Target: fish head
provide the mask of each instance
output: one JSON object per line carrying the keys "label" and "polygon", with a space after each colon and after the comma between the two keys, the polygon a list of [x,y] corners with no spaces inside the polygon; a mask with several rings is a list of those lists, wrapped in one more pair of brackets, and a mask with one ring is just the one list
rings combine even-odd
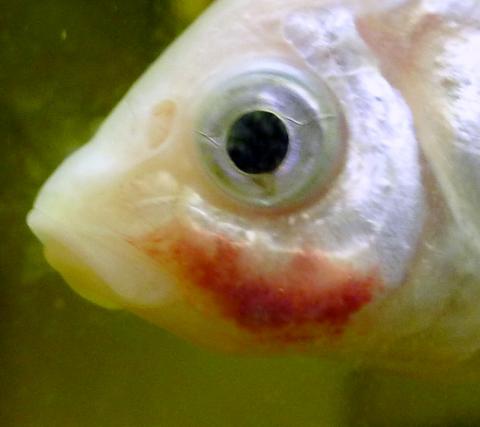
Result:
{"label": "fish head", "polygon": [[421,297],[414,299],[417,283],[412,281],[428,213],[422,160],[412,110],[402,94],[382,70],[380,54],[372,49],[358,22],[365,16],[380,16],[406,2],[219,0],[151,66],[109,116],[92,140],[67,159],[44,185],[27,222],[43,244],[48,261],[79,294],[104,307],[125,309],[198,343],[228,351],[249,352],[307,351],[322,354],[338,353],[371,358],[385,349],[384,360],[394,353],[406,359],[418,349],[412,344],[404,354],[398,351],[399,336],[415,333],[428,320],[415,318]]}

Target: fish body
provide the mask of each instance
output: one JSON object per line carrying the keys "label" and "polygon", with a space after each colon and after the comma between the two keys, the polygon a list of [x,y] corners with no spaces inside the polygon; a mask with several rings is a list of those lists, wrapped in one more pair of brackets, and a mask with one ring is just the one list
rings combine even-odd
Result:
{"label": "fish body", "polygon": [[68,158],[45,184],[27,221],[44,245],[46,257],[74,289],[89,300],[108,308],[123,308],[202,345],[238,352],[303,352],[345,358],[361,364],[410,371],[447,368],[473,362],[480,348],[480,265],[479,261],[480,205],[480,73],[480,7],[476,1],[404,0],[391,1],[265,0],[219,0],[151,66],[127,94],[90,142]]}

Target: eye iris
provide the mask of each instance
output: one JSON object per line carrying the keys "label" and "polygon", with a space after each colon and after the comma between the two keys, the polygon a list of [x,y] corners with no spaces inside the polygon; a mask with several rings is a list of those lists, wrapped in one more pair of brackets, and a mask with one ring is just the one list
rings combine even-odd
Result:
{"label": "eye iris", "polygon": [[226,147],[229,156],[238,169],[248,174],[264,174],[273,172],[281,165],[287,154],[289,143],[289,137],[287,129],[281,119],[274,114],[266,111],[254,111],[243,115],[234,122],[228,134]]}

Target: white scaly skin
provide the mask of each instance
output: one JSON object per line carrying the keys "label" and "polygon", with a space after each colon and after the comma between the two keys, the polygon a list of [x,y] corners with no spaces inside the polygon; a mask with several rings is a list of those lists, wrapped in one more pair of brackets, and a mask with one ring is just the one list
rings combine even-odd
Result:
{"label": "white scaly skin", "polygon": [[[480,331],[478,246],[480,190],[477,168],[480,114],[478,60],[468,53],[480,46],[479,13],[474,1],[406,1],[228,0],[218,1],[149,69],[112,113],[93,139],[64,163],[43,187],[28,222],[43,243],[49,261],[81,295],[104,306],[124,308],[202,344],[240,352],[291,351],[340,356],[364,365],[382,366],[403,371],[440,370],[470,362],[480,347]],[[238,203],[222,192],[204,172],[196,147],[196,121],[203,101],[211,87],[240,70],[268,61],[285,64],[324,82],[336,97],[344,118],[346,154],[341,170],[323,193],[289,209],[264,211]]]}

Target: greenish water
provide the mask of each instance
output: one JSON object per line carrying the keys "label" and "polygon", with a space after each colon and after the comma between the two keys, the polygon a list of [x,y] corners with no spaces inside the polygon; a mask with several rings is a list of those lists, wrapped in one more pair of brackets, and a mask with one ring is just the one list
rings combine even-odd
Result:
{"label": "greenish water", "polygon": [[210,1],[140,0],[43,0],[0,0],[0,224],[2,235],[0,257],[0,427],[73,427],[242,426],[373,426],[480,425],[480,401],[470,396],[479,393],[470,387],[422,384],[408,380],[363,374],[348,374],[343,367],[307,358],[243,358],[210,353],[187,343],[126,313],[100,309],[76,296],[44,261],[39,244],[26,228],[25,217],[41,184],[62,160],[91,136],[98,125],[142,72]]}

